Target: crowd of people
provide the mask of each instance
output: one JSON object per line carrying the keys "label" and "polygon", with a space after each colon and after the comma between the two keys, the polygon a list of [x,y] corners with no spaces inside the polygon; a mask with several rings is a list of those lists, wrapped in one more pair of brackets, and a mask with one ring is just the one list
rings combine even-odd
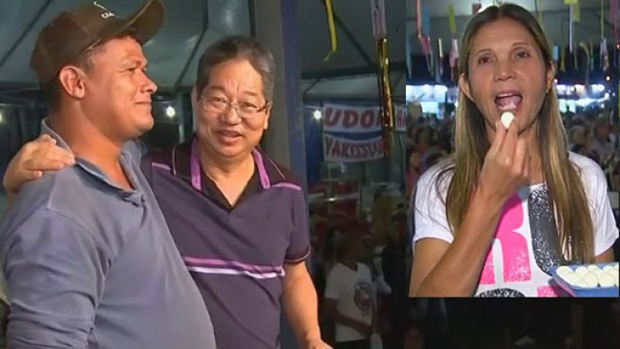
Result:
{"label": "crowd of people", "polygon": [[[404,233],[405,214],[402,205],[393,205],[389,195],[378,192],[374,199],[373,210],[383,214],[373,213],[374,218],[381,223],[363,223],[364,219],[349,219],[326,222],[326,217],[314,212],[311,216],[313,236],[324,236],[321,242],[316,245],[313,272],[315,283],[319,296],[322,330],[328,342],[340,347],[340,342],[348,338],[360,339],[362,334],[366,339],[381,338],[384,348],[402,348],[406,319],[402,311],[406,306],[406,274],[404,261],[406,257],[406,243]],[[365,348],[361,342],[355,348]]]}
{"label": "crowd of people", "polygon": [[620,173],[620,155],[618,133],[620,127],[617,109],[604,109],[594,108],[591,110],[584,110],[576,114],[570,113],[563,113],[563,118],[565,126],[568,131],[569,147],[571,151],[588,157],[600,165],[607,176],[610,189],[614,191],[618,191],[618,176]]}

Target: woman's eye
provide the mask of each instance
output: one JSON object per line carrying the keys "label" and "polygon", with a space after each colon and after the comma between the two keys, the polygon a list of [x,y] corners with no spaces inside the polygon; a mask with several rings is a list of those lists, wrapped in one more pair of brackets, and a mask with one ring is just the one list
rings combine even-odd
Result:
{"label": "woman's eye", "polygon": [[522,58],[526,58],[530,56],[529,52],[525,51],[520,51],[517,53],[517,57]]}
{"label": "woman's eye", "polygon": [[491,62],[491,61],[490,57],[486,56],[483,56],[478,59],[478,64],[485,64]]}

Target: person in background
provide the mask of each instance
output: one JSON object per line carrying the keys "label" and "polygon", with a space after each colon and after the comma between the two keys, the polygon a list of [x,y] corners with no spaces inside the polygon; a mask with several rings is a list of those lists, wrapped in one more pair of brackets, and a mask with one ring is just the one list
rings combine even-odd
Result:
{"label": "person in background", "polygon": [[422,160],[422,173],[431,168],[437,164],[443,159],[446,157],[446,153],[443,151],[439,149],[433,149],[428,151],[425,155]]}
{"label": "person in background", "polygon": [[600,155],[593,145],[594,143],[594,135],[592,129],[593,128],[588,127],[586,128],[585,129],[585,140],[586,156],[598,164],[601,165],[601,161],[602,159]]}
{"label": "person in background", "polygon": [[586,131],[583,125],[576,125],[572,126],[569,130],[569,148],[572,150],[575,146],[579,145],[585,148],[587,144],[586,143]]}
{"label": "person in background", "polygon": [[590,153],[588,151],[587,147],[581,144],[575,144],[575,145],[571,147],[571,152],[584,156],[589,157]]}
{"label": "person in background", "polygon": [[336,324],[335,333],[336,349],[370,349],[370,336],[375,332],[376,318],[376,300],[371,271],[368,266],[359,262],[365,258],[367,251],[361,234],[354,232],[348,232],[342,239],[338,247],[338,261],[331,270],[328,275],[325,293],[324,310],[326,315]]}
{"label": "person in background", "polygon": [[58,160],[69,167],[43,175],[40,180],[25,184],[16,197],[0,229],[0,259],[6,280],[9,312],[7,335],[9,348],[79,348],[122,349],[216,348],[212,325],[204,302],[180,257],[160,208],[146,179],[139,170],[139,158],[123,147],[126,142],[153,128],[151,97],[158,87],[146,74],[147,61],[140,46],[150,39],[162,25],[166,13],[161,0],[149,0],[128,19],[121,19],[97,2],[86,4],[60,14],[40,31],[32,53],[31,65],[50,103],[50,115],[43,122],[43,132],[57,144],[75,156],[68,154]]}
{"label": "person in background", "polygon": [[418,128],[415,133],[414,138],[414,147],[420,155],[420,156],[424,156],[426,152],[434,146],[434,130],[429,126],[425,125]]}
{"label": "person in background", "polygon": [[609,138],[612,143],[613,147],[613,149],[618,149],[619,147],[620,140],[618,136],[620,130],[620,126],[618,114],[618,108],[617,108],[612,111],[612,122],[610,128],[610,133]]}
{"label": "person in background", "polygon": [[593,147],[593,135],[590,127],[583,125],[575,125],[570,128],[569,133],[569,150],[574,153],[587,157],[600,165],[600,157],[597,151]]}
{"label": "person in background", "polygon": [[601,164],[605,163],[613,153],[614,150],[613,145],[609,138],[610,134],[610,124],[608,119],[605,114],[600,114],[597,118],[594,123],[594,129],[592,145],[592,149],[598,154]]}
{"label": "person in background", "polygon": [[410,201],[410,196],[416,184],[417,180],[421,173],[422,169],[422,158],[420,153],[413,147],[408,154],[408,159],[406,173],[406,189],[407,197],[406,202],[409,203]]}
{"label": "person in background", "polygon": [[391,332],[386,347],[391,348],[401,348],[405,330],[405,324],[402,310],[406,308],[407,287],[406,281],[407,277],[406,272],[406,247],[404,227],[406,220],[406,215],[403,211],[392,216],[392,221],[393,227],[388,236],[387,243],[382,252],[381,266],[385,281],[391,289],[391,293],[384,297],[389,326]]}
{"label": "person in background", "polygon": [[423,333],[419,325],[415,322],[411,321],[411,322],[405,334],[404,340],[404,344],[402,347],[405,349],[425,349],[425,338]]}

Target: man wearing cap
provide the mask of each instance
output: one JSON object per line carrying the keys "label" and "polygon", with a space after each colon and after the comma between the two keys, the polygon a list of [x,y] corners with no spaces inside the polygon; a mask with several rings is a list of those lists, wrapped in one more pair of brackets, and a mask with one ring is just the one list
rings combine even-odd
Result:
{"label": "man wearing cap", "polygon": [[149,130],[154,125],[151,113],[151,95],[158,89],[145,73],[147,63],[140,45],[151,38],[163,23],[165,10],[160,0],[151,0],[128,19],[122,19],[95,2],[61,14],[40,32],[30,62],[50,102],[51,114],[43,124],[43,132],[51,136],[57,144],[75,153],[75,165],[46,175],[40,180],[24,185],[0,228],[0,262],[7,282],[9,307],[8,344],[10,348],[119,348],[126,349],[215,348],[213,329],[204,301],[181,260],[160,209],[148,184],[139,169],[138,159],[123,148],[123,144]]}

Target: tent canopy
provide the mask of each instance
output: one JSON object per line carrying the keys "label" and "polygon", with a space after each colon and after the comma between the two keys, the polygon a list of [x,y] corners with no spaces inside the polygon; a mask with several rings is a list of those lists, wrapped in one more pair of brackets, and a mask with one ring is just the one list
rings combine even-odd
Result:
{"label": "tent canopy", "polygon": [[[334,1],[338,35],[339,49],[327,62],[322,61],[331,47],[325,8],[321,0],[299,0],[297,4],[297,31],[302,82],[301,88],[307,98],[354,98],[365,99],[377,97],[376,58],[370,14],[370,1]],[[252,35],[252,23],[270,19],[254,18],[252,8],[258,0],[164,0],[167,10],[167,18],[163,28],[144,48],[149,61],[149,73],[163,91],[188,90],[192,86],[199,57],[206,47],[222,36],[235,34]],[[30,55],[37,35],[41,28],[63,10],[71,8],[87,1],[81,0],[23,0],[0,2],[0,94],[25,92],[38,89],[35,76],[29,67]],[[393,74],[393,92],[404,99],[404,74],[405,0],[386,1],[387,23]],[[103,0],[99,2],[121,16],[127,16],[141,5],[142,0]]]}

